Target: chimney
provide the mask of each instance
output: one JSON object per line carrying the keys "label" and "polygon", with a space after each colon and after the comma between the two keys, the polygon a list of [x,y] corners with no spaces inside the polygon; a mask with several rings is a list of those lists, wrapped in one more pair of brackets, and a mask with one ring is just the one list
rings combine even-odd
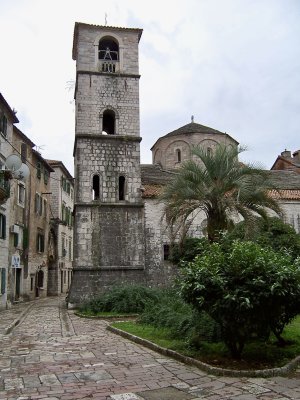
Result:
{"label": "chimney", "polygon": [[293,161],[297,161],[295,162],[300,163],[300,150],[296,150],[293,154]]}
{"label": "chimney", "polygon": [[281,156],[285,158],[289,159],[293,158],[291,156],[291,151],[289,151],[285,149],[285,151],[281,152]]}

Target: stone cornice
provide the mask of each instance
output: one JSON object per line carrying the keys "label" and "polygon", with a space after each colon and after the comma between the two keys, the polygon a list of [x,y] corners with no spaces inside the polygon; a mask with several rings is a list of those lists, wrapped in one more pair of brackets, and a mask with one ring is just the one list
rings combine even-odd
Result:
{"label": "stone cornice", "polygon": [[94,208],[92,207],[101,208],[109,207],[118,208],[141,208],[145,207],[143,202],[137,203],[130,203],[125,201],[115,202],[105,202],[93,201],[91,202],[78,202],[74,203],[74,209],[77,207],[83,207]]}
{"label": "stone cornice", "polygon": [[110,135],[96,134],[78,133],[80,134],[76,134],[75,139],[73,151],[73,156],[75,156],[75,152],[78,138],[79,139],[87,139],[111,141],[130,142],[141,142],[142,140],[143,139],[139,136],[127,135]]}

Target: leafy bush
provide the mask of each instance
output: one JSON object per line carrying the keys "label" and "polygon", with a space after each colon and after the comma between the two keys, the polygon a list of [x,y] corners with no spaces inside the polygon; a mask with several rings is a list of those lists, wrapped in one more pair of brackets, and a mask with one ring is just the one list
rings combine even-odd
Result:
{"label": "leafy bush", "polygon": [[133,285],[129,285],[115,286],[109,291],[93,299],[81,307],[81,311],[88,311],[94,314],[101,312],[109,311],[123,313],[140,313],[144,310],[145,306],[149,301],[153,302],[158,300],[159,292],[155,289],[149,288],[144,286],[131,284]]}
{"label": "leafy bush", "polygon": [[233,357],[240,358],[245,342],[253,337],[267,338],[272,330],[279,339],[285,325],[291,321],[300,311],[300,259],[293,262],[289,256],[277,253],[268,248],[264,248],[255,243],[247,241],[234,241],[231,246],[225,252],[220,244],[213,244],[192,262],[183,268],[181,279],[181,292],[185,300],[191,304],[199,311],[206,311],[221,327],[223,340],[229,349]]}
{"label": "leafy bush", "polygon": [[269,246],[274,250],[280,252],[284,252],[290,255],[294,259],[300,255],[300,235],[296,233],[293,227],[285,223],[280,219],[276,217],[272,217],[265,220],[261,218],[257,218],[251,230],[248,229],[244,222],[241,222],[235,226],[231,233],[225,236],[225,241],[230,242],[237,239],[244,238],[258,243],[263,246]]}
{"label": "leafy bush", "polygon": [[183,262],[187,262],[192,261],[195,257],[203,252],[209,245],[208,238],[193,238],[187,237],[181,244],[175,243],[173,244],[171,249],[170,260],[176,264],[178,264],[183,261]]}

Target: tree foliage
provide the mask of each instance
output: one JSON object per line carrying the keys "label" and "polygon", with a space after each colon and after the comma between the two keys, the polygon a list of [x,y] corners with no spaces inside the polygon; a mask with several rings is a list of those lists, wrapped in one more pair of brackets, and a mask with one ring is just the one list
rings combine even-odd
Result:
{"label": "tree foliage", "polygon": [[229,251],[224,251],[219,243],[212,244],[201,256],[196,257],[194,261],[186,265],[182,270],[181,283],[181,292],[185,300],[190,303],[199,311],[206,311],[221,327],[223,338],[233,357],[240,359],[245,342],[254,337],[267,338],[272,330],[280,341],[282,336],[280,336],[285,325],[289,323],[300,311],[300,259],[296,259],[294,263],[289,256],[277,253],[268,248],[264,248],[254,242],[244,241],[234,241]]}
{"label": "tree foliage", "polygon": [[[239,162],[238,155],[245,149],[222,145],[218,145],[213,152],[208,153],[202,147],[194,147],[193,151],[194,159],[185,162],[175,177],[166,187],[162,196],[165,206],[167,218],[171,226],[188,227],[190,222],[197,212],[203,211],[207,219],[207,231],[209,240],[213,242],[217,240],[220,232],[225,231],[232,225],[234,217],[240,214],[248,224],[253,221],[254,213],[267,217],[266,207],[280,213],[280,208],[276,200],[270,196],[269,188],[273,188],[269,173],[257,167]],[[188,229],[183,229],[184,235]]]}
{"label": "tree foliage", "polygon": [[237,224],[231,232],[226,236],[225,240],[232,241],[236,239],[241,238],[254,241],[264,246],[268,246],[279,252],[284,252],[290,255],[294,259],[300,255],[300,235],[296,233],[295,229],[291,226],[285,223],[280,219],[276,217],[265,219],[257,218],[255,224],[250,232],[243,221]]}

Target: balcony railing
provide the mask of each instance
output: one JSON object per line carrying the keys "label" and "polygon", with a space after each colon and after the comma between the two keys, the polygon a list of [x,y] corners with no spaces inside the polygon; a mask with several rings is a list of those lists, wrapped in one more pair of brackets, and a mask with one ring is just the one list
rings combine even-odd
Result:
{"label": "balcony railing", "polygon": [[98,63],[99,68],[99,72],[110,73],[115,73],[119,72],[119,63],[118,61],[108,60],[99,60],[99,65]]}

